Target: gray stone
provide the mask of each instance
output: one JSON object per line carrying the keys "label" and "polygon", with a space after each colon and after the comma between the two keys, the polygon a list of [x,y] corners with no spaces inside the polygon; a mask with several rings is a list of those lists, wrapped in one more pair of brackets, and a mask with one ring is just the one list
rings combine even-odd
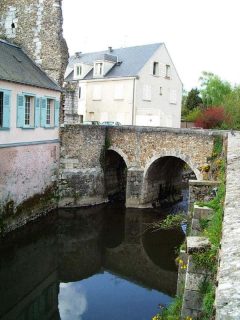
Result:
{"label": "gray stone", "polygon": [[187,250],[188,254],[190,254],[196,252],[200,252],[204,251],[209,248],[210,248],[211,245],[209,239],[205,237],[191,236],[193,237],[187,237]]}

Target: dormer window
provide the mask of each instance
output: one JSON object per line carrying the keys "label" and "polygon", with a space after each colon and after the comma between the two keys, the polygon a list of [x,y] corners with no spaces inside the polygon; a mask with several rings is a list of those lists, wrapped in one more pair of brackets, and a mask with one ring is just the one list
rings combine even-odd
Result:
{"label": "dormer window", "polygon": [[79,64],[76,68],[76,72],[77,76],[81,76],[82,74],[82,66],[80,65]]}
{"label": "dormer window", "polygon": [[95,62],[94,74],[97,76],[102,76],[103,74],[103,63],[101,62],[97,62],[96,64]]}

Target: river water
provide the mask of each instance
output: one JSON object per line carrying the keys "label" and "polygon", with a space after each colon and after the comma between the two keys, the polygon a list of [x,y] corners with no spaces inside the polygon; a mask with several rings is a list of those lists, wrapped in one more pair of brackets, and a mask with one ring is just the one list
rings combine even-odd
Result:
{"label": "river water", "polygon": [[176,292],[177,278],[177,269],[175,263],[176,249],[183,241],[185,235],[181,228],[170,230],[152,231],[151,224],[163,218],[169,212],[156,209],[126,209],[118,204],[109,204],[102,206],[85,209],[66,209],[56,212],[13,233],[1,241],[0,252],[0,319],[9,320],[40,320],[51,319],[74,320],[149,320],[159,311],[160,306],[167,306],[172,300]]}

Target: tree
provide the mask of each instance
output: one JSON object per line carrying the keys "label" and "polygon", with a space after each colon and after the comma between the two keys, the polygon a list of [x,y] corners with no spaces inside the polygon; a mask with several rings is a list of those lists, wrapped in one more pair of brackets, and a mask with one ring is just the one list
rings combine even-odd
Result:
{"label": "tree", "polygon": [[224,127],[231,127],[231,118],[226,112],[224,108],[225,107],[211,107],[209,108],[202,111],[202,112],[196,120],[195,122],[195,126],[197,127],[201,127],[205,129],[219,128]]}
{"label": "tree", "polygon": [[185,103],[185,108],[189,111],[193,110],[194,108],[198,107],[202,104],[202,100],[200,96],[199,95],[200,92],[199,91],[197,88],[194,88],[190,90],[186,98]]}
{"label": "tree", "polygon": [[224,105],[226,113],[232,118],[232,128],[240,130],[240,86],[235,86],[232,90],[232,92],[224,98]]}
{"label": "tree", "polygon": [[232,92],[232,89],[230,83],[226,81],[221,80],[218,76],[212,73],[203,71],[200,79],[199,79],[201,83],[200,85],[201,87],[200,91],[204,105],[208,106],[212,106],[216,105],[221,106],[223,105],[224,98]]}

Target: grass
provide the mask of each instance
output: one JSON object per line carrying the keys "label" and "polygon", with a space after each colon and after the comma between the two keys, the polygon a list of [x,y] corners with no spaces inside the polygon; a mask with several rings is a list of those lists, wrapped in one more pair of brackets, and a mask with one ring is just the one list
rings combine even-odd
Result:
{"label": "grass", "polygon": [[174,300],[169,306],[168,308],[164,308],[162,311],[162,313],[157,315],[152,318],[152,320],[180,320],[180,316],[182,307],[182,301],[183,297],[181,296],[177,296]]}

